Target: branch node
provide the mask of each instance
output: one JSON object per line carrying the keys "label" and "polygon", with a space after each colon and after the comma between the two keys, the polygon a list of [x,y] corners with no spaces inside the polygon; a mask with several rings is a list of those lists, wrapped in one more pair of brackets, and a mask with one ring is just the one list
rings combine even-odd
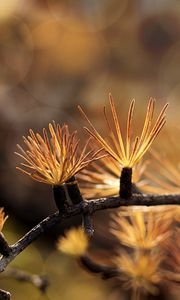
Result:
{"label": "branch node", "polygon": [[128,168],[126,167],[122,169],[120,180],[120,197],[124,199],[130,199],[132,196],[132,168]]}
{"label": "branch node", "polygon": [[67,191],[71,200],[73,204],[77,204],[83,201],[83,198],[80,191],[77,180],[76,180],[75,176],[72,176],[66,183]]}
{"label": "branch node", "polygon": [[65,185],[59,185],[61,186],[55,185],[53,187],[53,193],[55,202],[57,207],[60,212],[63,212],[65,210],[66,204],[66,192],[64,186]]}
{"label": "branch node", "polygon": [[93,236],[94,232],[94,230],[92,222],[92,216],[88,213],[84,214],[83,215],[83,226],[85,231],[89,238],[91,238]]}

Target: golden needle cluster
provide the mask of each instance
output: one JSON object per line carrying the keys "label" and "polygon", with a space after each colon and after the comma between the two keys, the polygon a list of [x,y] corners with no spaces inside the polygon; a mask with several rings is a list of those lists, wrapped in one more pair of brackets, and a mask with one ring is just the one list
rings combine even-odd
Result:
{"label": "golden needle cluster", "polygon": [[[149,293],[154,294],[158,294],[158,287],[166,282],[172,286],[176,281],[176,287],[180,281],[180,276],[177,274],[180,269],[179,250],[179,246],[172,244],[177,230],[174,231],[175,222],[173,218],[174,209],[169,207],[161,208],[142,208],[132,207],[134,208],[122,209],[117,214],[113,215],[113,221],[111,225],[111,231],[119,243],[119,247],[117,253],[113,258],[113,262],[120,272],[119,279],[123,282],[125,288],[131,289],[133,298],[137,300],[141,299],[141,295]],[[174,262],[170,265],[169,261]],[[176,237],[176,241],[178,241],[177,236]],[[171,259],[166,259],[171,257]]]}
{"label": "golden needle cluster", "polygon": [[120,122],[117,113],[114,101],[110,93],[109,98],[109,102],[111,110],[112,118],[112,123],[107,115],[105,107],[104,110],[104,114],[108,128],[109,132],[109,140],[107,141],[103,138],[101,134],[97,131],[81,107],[80,110],[85,117],[89,124],[91,129],[85,128],[90,135],[94,137],[97,142],[106,150],[108,154],[118,162],[123,168],[126,167],[131,168],[140,161],[140,160],[149,148],[154,140],[157,136],[165,124],[166,120],[166,115],[165,115],[168,105],[168,103],[164,106],[154,124],[152,126],[155,104],[155,99],[150,98],[148,105],[145,119],[143,128],[140,136],[136,136],[133,141],[131,136],[132,132],[132,122],[135,103],[133,99],[130,105],[127,119],[126,130],[126,137],[124,141],[122,136]]}
{"label": "golden needle cluster", "polygon": [[141,293],[148,294],[146,293],[154,294],[158,293],[157,285],[161,280],[161,274],[160,265],[163,259],[160,253],[148,254],[136,253],[131,255],[126,252],[121,251],[121,254],[114,259],[114,263],[118,266],[121,273],[120,278],[124,283],[124,287],[133,291],[133,300],[139,300]]}
{"label": "golden needle cluster", "polygon": [[111,231],[123,245],[133,248],[146,249],[151,249],[159,245],[164,242],[170,235],[169,229],[172,222],[172,215],[171,211],[166,211],[166,217],[164,217],[164,212],[160,210],[160,211],[150,209],[146,211],[142,209],[135,208],[132,210],[125,210],[125,212],[122,210],[117,213],[113,218],[113,221],[111,225]]}
{"label": "golden needle cluster", "polygon": [[89,243],[88,238],[84,230],[80,227],[78,228],[73,228],[68,231],[65,235],[65,237],[59,239],[57,245],[58,250],[65,253],[65,254],[74,256],[78,257],[82,255],[86,252]]}
{"label": "golden needle cluster", "polygon": [[145,171],[147,180],[148,179],[147,183],[144,187],[144,191],[146,192],[160,194],[168,194],[166,193],[174,194],[178,194],[180,191],[180,167],[179,160],[172,162],[168,155],[160,155],[157,151],[153,150],[153,152],[151,149],[152,160],[152,164],[151,164],[149,169]]}
{"label": "golden needle cluster", "polygon": [[101,150],[88,150],[89,139],[80,153],[79,146],[80,141],[77,136],[77,132],[70,133],[67,125],[63,125],[62,127],[58,124],[56,125],[54,121],[53,124],[49,123],[49,128],[50,138],[46,129],[43,129],[43,133],[42,137],[39,133],[35,133],[30,129],[29,133],[31,134],[27,137],[23,137],[25,145],[27,149],[25,150],[19,145],[17,145],[20,152],[15,154],[20,156],[25,162],[21,163],[21,167],[16,168],[28,175],[35,180],[41,182],[48,184],[56,185],[60,185],[64,183],[74,175],[79,172],[83,169],[88,166],[89,163],[104,156],[100,155]]}

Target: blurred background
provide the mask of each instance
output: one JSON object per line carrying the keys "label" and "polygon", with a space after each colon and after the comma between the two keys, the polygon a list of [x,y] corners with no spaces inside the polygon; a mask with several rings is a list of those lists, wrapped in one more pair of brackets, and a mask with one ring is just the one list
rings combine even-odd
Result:
{"label": "blurred background", "polygon": [[[138,117],[143,113],[150,96],[155,97],[160,107],[167,101],[171,103],[168,122],[174,123],[178,122],[180,87],[180,2],[176,0],[97,0],[63,0],[1,0],[0,5],[0,161],[0,206],[4,206],[9,216],[5,230],[7,237],[10,242],[16,241],[24,232],[43,218],[56,210],[52,197],[50,187],[33,181],[19,173],[15,168],[19,163],[19,159],[14,154],[17,143],[22,144],[22,135],[27,135],[29,128],[39,132],[53,120],[61,124],[67,122],[72,129],[78,129],[82,135],[83,121],[77,109],[78,103],[83,106],[97,126],[101,124],[101,110],[103,105],[107,103],[108,93],[112,93],[118,104],[122,115],[126,112],[130,101],[135,98]],[[80,271],[74,261],[66,258],[55,251],[55,242],[57,237],[64,229],[73,223],[78,224],[79,220],[75,219],[61,227],[53,230],[24,252],[14,264],[27,270],[39,273],[47,273],[51,282],[47,295],[41,295],[32,285],[1,279],[1,288],[8,289],[13,293],[13,300],[25,299],[24,293],[33,300],[38,299],[70,299],[74,297],[78,300],[84,299],[84,290],[87,300],[115,299],[114,291],[109,284]]]}

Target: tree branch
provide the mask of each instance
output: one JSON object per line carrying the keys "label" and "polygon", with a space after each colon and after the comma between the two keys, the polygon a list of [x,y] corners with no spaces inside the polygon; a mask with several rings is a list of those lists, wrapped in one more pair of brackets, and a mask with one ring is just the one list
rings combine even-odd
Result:
{"label": "tree branch", "polygon": [[0,289],[0,300],[10,300],[11,298],[11,294],[8,292],[4,290]]}
{"label": "tree branch", "polygon": [[49,284],[47,277],[43,275],[32,274],[28,272],[14,268],[7,268],[3,274],[1,275],[4,279],[4,277],[9,278],[13,278],[19,281],[24,282],[28,282],[32,284],[37,288],[43,293],[45,292]]}
{"label": "tree branch", "polygon": [[99,210],[109,209],[124,206],[134,206],[132,205],[141,206],[169,205],[180,205],[180,194],[174,195],[153,195],[135,194],[129,199],[125,199],[118,197],[120,196],[114,197],[104,198],[93,200],[88,200],[90,201],[85,200],[75,205],[68,207],[61,213],[57,212],[43,220],[26,234],[18,241],[13,245],[11,247],[11,251],[7,257],[3,256],[0,261],[0,272],[4,271],[7,265],[21,252],[43,233],[47,231],[52,227],[63,220],[79,214],[92,214]]}
{"label": "tree branch", "polygon": [[109,279],[115,277],[119,275],[119,272],[117,268],[109,266],[103,265],[101,265],[95,262],[90,258],[87,256],[83,256],[81,257],[80,258],[80,262],[81,266],[82,266],[88,271],[92,273],[99,274],[101,274],[102,279],[107,280],[105,279]]}

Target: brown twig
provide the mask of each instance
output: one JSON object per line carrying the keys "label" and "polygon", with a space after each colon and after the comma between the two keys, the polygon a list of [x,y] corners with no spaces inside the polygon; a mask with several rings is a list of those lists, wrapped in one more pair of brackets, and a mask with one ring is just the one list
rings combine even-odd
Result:
{"label": "brown twig", "polygon": [[26,234],[18,241],[13,245],[11,247],[11,252],[7,257],[3,256],[0,260],[0,272],[2,272],[11,261],[15,259],[16,256],[20,253],[42,234],[47,231],[52,227],[63,220],[79,214],[92,214],[99,210],[110,209],[119,207],[124,206],[130,206],[134,205],[139,206],[144,206],[167,205],[180,205],[180,194],[174,195],[153,195],[135,194],[129,199],[125,199],[118,197],[120,196],[115,197],[103,198],[95,200],[83,201],[78,204],[68,207],[61,213],[57,212],[43,220]]}
{"label": "brown twig", "polygon": [[11,298],[11,294],[8,292],[4,290],[0,289],[0,300],[10,300]]}
{"label": "brown twig", "polygon": [[[80,191],[78,183],[75,176],[73,176],[66,184],[67,191],[70,198],[73,204],[75,204],[82,203],[84,200]],[[87,213],[84,213],[82,216],[82,221],[84,229],[89,237],[92,237],[94,232],[94,230],[92,222],[92,218],[91,214]]]}
{"label": "brown twig", "polygon": [[49,284],[47,277],[43,275],[32,274],[21,270],[19,269],[13,268],[9,268],[5,270],[1,276],[1,277],[5,278],[3,277],[9,278],[13,278],[19,281],[24,282],[28,282],[32,284],[42,292],[46,292],[46,290]]}
{"label": "brown twig", "polygon": [[66,198],[66,193],[64,185],[58,186],[54,185],[53,188],[53,194],[56,205],[59,210],[60,211],[64,210],[64,207],[65,209],[67,199]]}
{"label": "brown twig", "polygon": [[92,215],[88,213],[84,213],[83,216],[83,226],[85,231],[89,238],[91,238],[93,236],[94,232],[92,217]]}
{"label": "brown twig", "polygon": [[71,177],[66,183],[66,185],[67,191],[71,200],[73,204],[77,204],[83,201],[83,198],[79,188],[78,183],[75,176]]}
{"label": "brown twig", "polygon": [[95,262],[90,258],[87,256],[82,256],[80,259],[80,264],[87,270],[92,273],[99,274],[101,274],[102,279],[107,279],[112,278],[119,275],[119,271],[114,267],[103,265],[101,265]]}
{"label": "brown twig", "polygon": [[126,199],[128,199],[132,197],[132,168],[130,168],[124,167],[121,172],[120,183],[120,197]]}

